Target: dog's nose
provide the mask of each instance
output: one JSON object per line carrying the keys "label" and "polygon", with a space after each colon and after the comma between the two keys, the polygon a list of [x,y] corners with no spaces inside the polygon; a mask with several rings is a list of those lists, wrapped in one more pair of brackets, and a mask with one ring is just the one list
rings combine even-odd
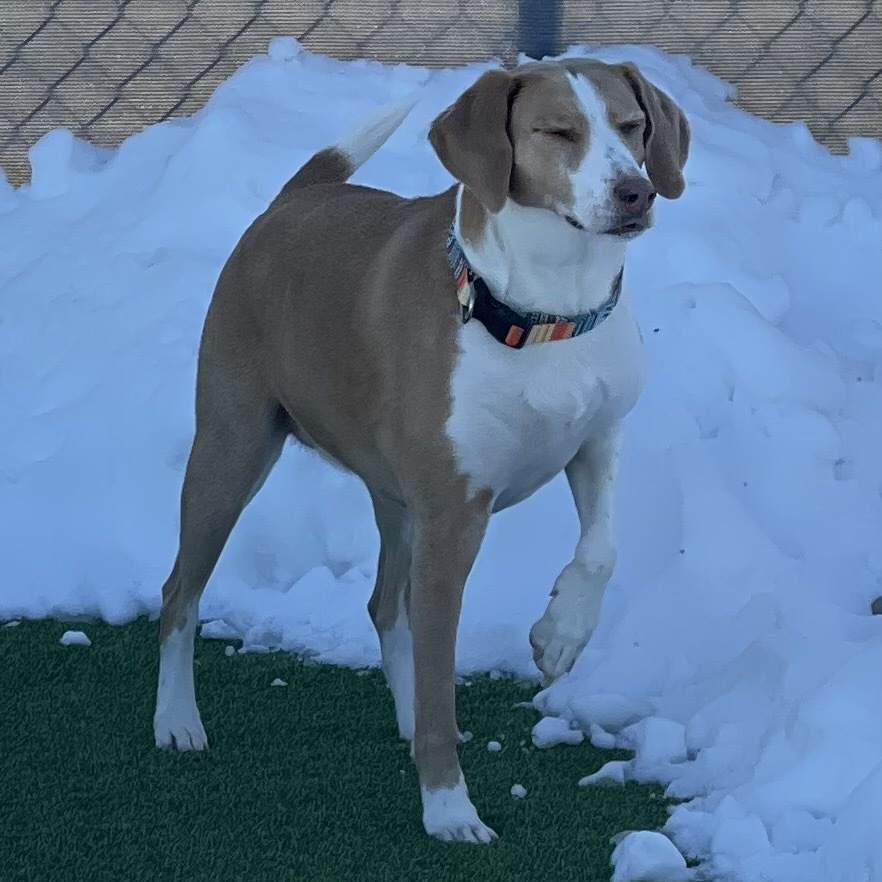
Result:
{"label": "dog's nose", "polygon": [[656,196],[656,192],[651,183],[647,180],[639,176],[629,176],[620,179],[615,185],[613,191],[616,203],[623,212],[635,215],[643,214],[649,210]]}

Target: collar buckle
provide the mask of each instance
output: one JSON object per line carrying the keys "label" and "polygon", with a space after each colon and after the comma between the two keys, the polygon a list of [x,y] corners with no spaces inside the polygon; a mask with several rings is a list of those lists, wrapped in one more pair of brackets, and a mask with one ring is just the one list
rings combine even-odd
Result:
{"label": "collar buckle", "polygon": [[476,297],[474,284],[471,280],[467,283],[465,295],[465,302],[460,301],[460,312],[462,324],[466,324],[472,319],[474,311]]}

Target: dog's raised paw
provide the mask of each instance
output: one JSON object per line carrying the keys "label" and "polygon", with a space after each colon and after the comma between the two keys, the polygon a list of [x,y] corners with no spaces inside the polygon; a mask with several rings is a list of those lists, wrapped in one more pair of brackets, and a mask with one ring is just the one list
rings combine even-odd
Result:
{"label": "dog's raised paw", "polygon": [[546,685],[569,671],[587,643],[591,632],[589,628],[567,626],[546,615],[532,626],[529,637],[535,663],[544,676]]}
{"label": "dog's raised paw", "polygon": [[174,718],[170,715],[157,715],[154,719],[154,733],[156,747],[161,749],[183,751],[202,751],[207,749],[208,743],[205,731],[197,712],[195,716],[191,716]]}

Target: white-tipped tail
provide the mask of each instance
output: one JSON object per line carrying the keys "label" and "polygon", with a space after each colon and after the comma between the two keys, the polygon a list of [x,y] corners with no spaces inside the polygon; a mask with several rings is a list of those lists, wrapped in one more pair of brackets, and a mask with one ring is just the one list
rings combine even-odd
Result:
{"label": "white-tipped tail", "polygon": [[402,123],[416,103],[414,99],[386,106],[361,122],[347,137],[337,144],[318,151],[305,163],[283,187],[276,199],[284,201],[297,191],[314,186],[343,183],[380,148]]}
{"label": "white-tipped tail", "polygon": [[383,107],[361,121],[347,137],[336,145],[336,149],[345,154],[352,166],[353,172],[365,163],[388,139],[400,126],[418,101],[415,97],[409,100]]}

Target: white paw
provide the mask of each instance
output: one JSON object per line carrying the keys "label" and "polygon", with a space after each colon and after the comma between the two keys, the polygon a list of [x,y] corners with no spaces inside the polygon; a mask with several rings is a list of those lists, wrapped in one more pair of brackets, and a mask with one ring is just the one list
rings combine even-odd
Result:
{"label": "white paw", "polygon": [[191,710],[183,711],[173,708],[163,712],[157,712],[154,718],[154,727],[155,743],[158,748],[182,751],[202,751],[208,748],[207,737],[198,712],[195,706]]}
{"label": "white paw", "polygon": [[488,843],[497,838],[497,834],[481,821],[474,806],[468,796],[468,791],[462,776],[454,787],[431,790],[421,788],[423,804],[423,821],[426,832],[442,841],[478,843]]}
{"label": "white paw", "polygon": [[535,663],[544,676],[546,685],[569,671],[589,640],[593,629],[578,617],[565,622],[547,613],[532,626],[529,637]]}
{"label": "white paw", "polygon": [[441,841],[450,842],[465,842],[479,844],[487,844],[498,838],[495,832],[478,818],[474,821],[442,827],[434,831],[426,830]]}

